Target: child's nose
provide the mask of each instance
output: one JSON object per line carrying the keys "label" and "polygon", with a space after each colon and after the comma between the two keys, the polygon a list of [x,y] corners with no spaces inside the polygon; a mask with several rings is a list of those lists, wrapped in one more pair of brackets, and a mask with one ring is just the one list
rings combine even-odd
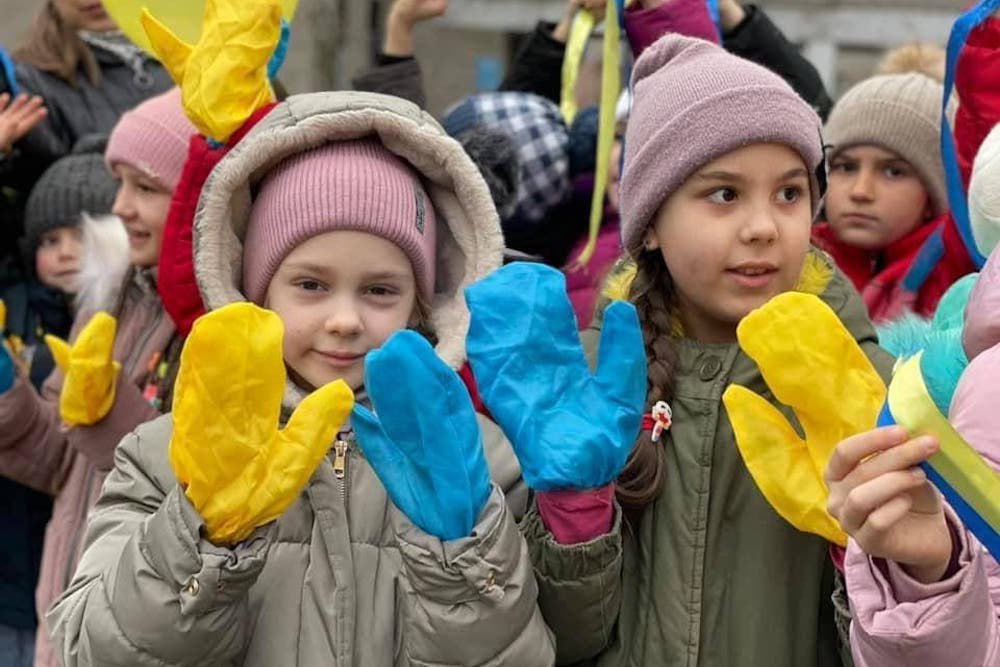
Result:
{"label": "child's nose", "polygon": [[349,304],[338,304],[329,314],[325,323],[325,327],[328,332],[344,336],[356,334],[363,329],[363,323],[360,314],[356,308]]}
{"label": "child's nose", "polygon": [[865,170],[858,171],[858,173],[852,185],[851,194],[852,199],[864,201],[871,201],[874,197],[874,180],[871,174]]}

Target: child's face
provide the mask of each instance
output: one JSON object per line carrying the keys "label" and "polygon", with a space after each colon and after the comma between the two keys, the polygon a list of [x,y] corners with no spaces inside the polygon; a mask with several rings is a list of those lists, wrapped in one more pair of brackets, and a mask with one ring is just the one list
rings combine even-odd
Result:
{"label": "child's face", "polygon": [[118,164],[113,171],[120,180],[120,186],[113,207],[112,212],[121,218],[128,234],[130,263],[141,268],[152,268],[158,265],[164,228],[168,214],[172,195],[167,188],[141,171],[127,164]]}
{"label": "child's face", "polygon": [[809,171],[797,152],[781,144],[758,144],[738,149],[703,166],[663,203],[645,239],[646,247],[659,249],[672,277],[677,294],[681,321],[687,336],[705,342],[729,342],[735,339],[735,327],[744,316],[776,295],[796,287],[809,244],[812,214],[810,202]]}
{"label": "child's face", "polygon": [[278,314],[285,327],[284,358],[298,383],[317,388],[342,377],[355,391],[364,385],[364,358],[366,353],[381,346],[391,334],[415,323],[417,296],[416,280],[409,258],[398,246],[383,238],[363,232],[335,231],[310,238],[285,257],[268,286],[265,306]]}
{"label": "child's face", "polygon": [[69,294],[75,294],[78,290],[77,280],[80,269],[80,259],[82,244],[82,231],[77,227],[67,227],[63,226],[47,231],[41,236],[36,253],[36,273],[40,282],[45,285]]}
{"label": "child's face", "polygon": [[101,32],[113,30],[117,27],[114,21],[107,12],[100,0],[55,0],[56,7],[63,20],[75,29]]}
{"label": "child's face", "polygon": [[922,182],[912,166],[894,153],[875,146],[865,145],[846,149],[837,154],[830,162],[826,208],[827,220],[841,242],[867,250],[880,250],[905,237],[931,217],[932,213],[929,197]]}

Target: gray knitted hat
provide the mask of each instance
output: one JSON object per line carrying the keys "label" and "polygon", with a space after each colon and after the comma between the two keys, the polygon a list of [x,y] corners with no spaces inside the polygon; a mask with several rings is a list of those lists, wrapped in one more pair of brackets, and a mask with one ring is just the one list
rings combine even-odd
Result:
{"label": "gray knitted hat", "polygon": [[936,215],[941,215],[949,210],[944,170],[940,146],[940,122],[943,87],[941,83],[923,74],[913,72],[905,74],[881,75],[864,80],[845,93],[832,110],[824,130],[824,140],[833,148],[828,154],[831,158],[841,151],[857,145],[875,145],[897,154],[915,169],[926,188]]}
{"label": "gray knitted hat", "polygon": [[97,215],[110,213],[117,191],[117,183],[105,164],[103,155],[107,138],[99,135],[89,135],[79,140],[71,153],[55,162],[46,170],[33,187],[27,201],[24,221],[26,248],[33,255],[44,233],[60,227],[74,227],[79,226],[82,212]]}

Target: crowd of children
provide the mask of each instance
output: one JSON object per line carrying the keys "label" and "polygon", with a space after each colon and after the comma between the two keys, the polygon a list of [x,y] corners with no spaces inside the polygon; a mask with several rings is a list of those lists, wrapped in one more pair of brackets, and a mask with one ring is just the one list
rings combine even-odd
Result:
{"label": "crowd of children", "polygon": [[[895,50],[876,73],[831,102],[816,72],[759,8],[728,0],[637,0],[622,15],[635,63],[620,100],[602,225],[592,239],[585,223],[595,179],[599,111],[584,110],[568,125],[559,106],[562,63],[573,15],[616,3],[570,0],[562,23],[540,24],[520,50],[501,90],[460,99],[439,121],[426,112],[411,30],[448,9],[443,0],[395,0],[375,67],[354,79],[359,91],[316,92],[279,99],[264,73],[247,108],[198,106],[193,88],[227,80],[225,67],[198,80],[164,59],[178,85],[125,110],[107,136],[85,135],[37,179],[24,207],[20,248],[29,274],[0,289],[0,529],[12,557],[0,560],[0,661],[17,666],[204,665],[547,665],[751,667],[953,665],[1000,666],[1000,567],[920,467],[942,448],[935,438],[897,426],[849,433],[821,462],[827,517],[845,533],[846,547],[786,522],[748,468],[722,394],[734,384],[756,392],[762,413],[794,416],[737,338],[742,321],[774,298],[795,291],[824,303],[885,384],[900,365],[878,338],[892,324],[930,318],[960,279],[969,286],[956,323],[960,378],[945,417],[990,464],[1000,468],[995,372],[1000,341],[1000,208],[990,194],[1000,181],[996,53],[1000,50],[1000,13],[973,28],[957,61],[957,91],[949,105],[962,184],[970,189],[971,230],[949,197],[942,140],[944,54],[928,44]],[[225,28],[246,31],[246,44],[280,30],[280,3],[260,0]],[[571,262],[594,239],[599,249],[585,267]],[[209,121],[225,112],[232,127],[219,137]],[[813,340],[789,331],[806,358]]]}

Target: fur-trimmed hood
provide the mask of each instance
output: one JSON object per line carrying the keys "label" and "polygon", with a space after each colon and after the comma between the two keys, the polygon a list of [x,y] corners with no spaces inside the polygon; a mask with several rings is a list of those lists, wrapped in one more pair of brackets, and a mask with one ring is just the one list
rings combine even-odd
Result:
{"label": "fur-trimmed hood", "polygon": [[274,108],[223,158],[206,181],[198,205],[193,229],[195,276],[208,311],[246,298],[241,290],[243,244],[252,203],[252,194],[265,175],[284,159],[329,142],[376,135],[388,149],[408,161],[421,176],[437,214],[437,276],[430,323],[438,339],[437,352],[446,363],[457,370],[466,361],[465,340],[470,318],[464,299],[464,288],[502,265],[503,236],[489,190],[478,169],[457,141],[449,137],[433,118],[412,103],[391,96],[354,92],[326,92],[292,96]]}

